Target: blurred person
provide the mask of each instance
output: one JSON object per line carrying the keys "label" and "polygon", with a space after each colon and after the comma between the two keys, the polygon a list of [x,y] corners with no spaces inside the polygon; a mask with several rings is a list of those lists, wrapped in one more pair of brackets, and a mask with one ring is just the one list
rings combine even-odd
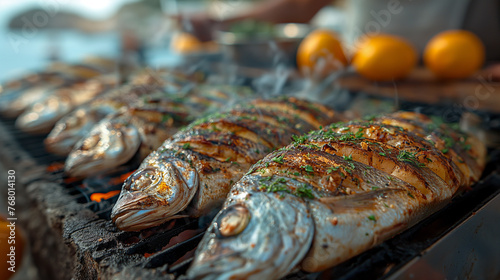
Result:
{"label": "blurred person", "polygon": [[[428,41],[435,35],[444,30],[457,29],[464,29],[474,33],[484,42],[486,53],[486,62],[500,61],[500,28],[500,2],[491,0],[421,0],[417,1],[405,0],[346,0],[342,1],[322,0],[269,0],[256,3],[250,8],[235,15],[220,20],[206,13],[178,16],[185,30],[195,35],[202,41],[210,40],[214,29],[224,27],[236,22],[249,19],[274,23],[308,23],[320,9],[335,2],[343,2],[346,14],[346,20],[343,32],[344,40],[348,48],[353,48],[357,39],[364,34],[371,33],[386,33],[401,36],[408,40],[422,53]],[[495,65],[489,69],[496,77],[500,79],[500,66]]]}

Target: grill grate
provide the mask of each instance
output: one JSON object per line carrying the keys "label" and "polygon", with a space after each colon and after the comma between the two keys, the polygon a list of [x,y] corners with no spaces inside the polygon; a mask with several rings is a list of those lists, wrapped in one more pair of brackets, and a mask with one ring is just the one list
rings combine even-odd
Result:
{"label": "grill grate", "polygon": [[[83,179],[68,178],[63,174],[62,167],[63,158],[49,154],[43,148],[43,136],[34,136],[25,134],[16,129],[12,119],[0,119],[4,131],[0,132],[10,134],[14,140],[35,162],[47,172],[24,183],[27,185],[34,182],[47,182],[58,185],[69,201],[75,203],[81,213],[69,213],[60,218],[66,243],[74,243],[79,250],[76,254],[83,257],[77,259],[82,262],[81,268],[96,271],[80,272],[76,278],[84,278],[90,275],[93,278],[110,279],[123,268],[129,268],[134,271],[122,272],[128,276],[147,276],[151,279],[166,279],[182,278],[192,259],[194,252],[214,214],[198,219],[187,218],[170,221],[160,226],[138,232],[121,232],[110,222],[110,212],[119,195],[98,201],[91,200],[91,195],[97,192],[103,193],[121,189],[121,183],[115,179],[131,171],[130,167],[126,166],[109,175]],[[410,260],[418,256],[427,248],[500,192],[500,177],[498,173],[500,161],[500,152],[494,149],[490,154],[490,159],[482,181],[470,191],[458,197],[449,205],[442,210],[398,236],[332,269],[321,273],[309,274],[298,272],[284,279],[338,279],[384,278],[400,268]],[[11,160],[15,161],[23,159],[14,155]],[[84,216],[85,210],[89,211],[94,215]],[[4,145],[4,149],[9,149],[9,145]],[[54,194],[47,192],[46,197]]]}

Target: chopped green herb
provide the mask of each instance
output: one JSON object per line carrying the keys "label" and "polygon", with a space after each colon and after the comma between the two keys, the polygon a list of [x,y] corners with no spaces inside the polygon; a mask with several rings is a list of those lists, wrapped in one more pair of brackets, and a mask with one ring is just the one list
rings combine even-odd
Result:
{"label": "chopped green herb", "polygon": [[162,116],[161,122],[163,122],[163,123],[168,121],[173,118],[169,115],[167,114],[166,114]]}
{"label": "chopped green herb", "polygon": [[300,166],[300,168],[303,168],[306,172],[310,172],[310,173],[314,172],[314,171],[313,167],[309,165],[304,165],[306,166]]}
{"label": "chopped green herb", "polygon": [[340,141],[351,141],[355,140],[355,137],[353,133],[352,132],[348,132],[346,133],[341,135],[338,139]]}
{"label": "chopped green herb", "polygon": [[369,217],[368,215],[368,219],[372,221],[376,222],[376,217],[374,215],[370,215]]}
{"label": "chopped green herb", "polygon": [[286,179],[284,178],[280,178],[276,180],[276,182],[281,183],[286,183]]}
{"label": "chopped green herb", "polygon": [[327,170],[327,174],[329,174],[333,172],[338,170],[339,169],[338,165],[337,167],[329,167]]}
{"label": "chopped green herb", "polygon": [[284,156],[285,155],[282,155],[278,157],[275,157],[271,160],[277,163],[282,164],[285,162],[283,160]]}
{"label": "chopped green herb", "polygon": [[190,149],[190,143],[187,143],[183,144],[182,148],[185,149]]}
{"label": "chopped green herb", "polygon": [[445,147],[449,148],[453,147],[454,143],[453,139],[450,137],[443,137],[443,138],[445,142]]}
{"label": "chopped green herb", "polygon": [[344,161],[345,160],[352,161],[352,155],[348,155],[350,156],[343,156]]}
{"label": "chopped green herb", "polygon": [[311,199],[313,199],[316,197],[312,194],[312,190],[306,186],[302,186],[304,187],[300,187],[296,190],[295,195],[299,197],[303,197]]}
{"label": "chopped green herb", "polygon": [[375,190],[379,189],[379,187],[373,186],[372,185],[371,190]]}
{"label": "chopped green herb", "polygon": [[445,154],[448,153],[449,149],[447,148],[443,149],[440,151]]}
{"label": "chopped green herb", "polygon": [[418,167],[425,167],[425,164],[418,162],[416,155],[416,153],[412,153],[407,151],[400,151],[398,155],[397,156],[398,161],[407,162],[412,164]]}
{"label": "chopped green herb", "polygon": [[300,136],[292,135],[292,138],[295,143],[302,144],[307,140],[307,136]]}
{"label": "chopped green herb", "polygon": [[386,156],[386,153],[380,152],[379,151],[379,155],[384,156]]}
{"label": "chopped green herb", "polygon": [[407,193],[409,197],[414,198],[413,194],[409,192]]}

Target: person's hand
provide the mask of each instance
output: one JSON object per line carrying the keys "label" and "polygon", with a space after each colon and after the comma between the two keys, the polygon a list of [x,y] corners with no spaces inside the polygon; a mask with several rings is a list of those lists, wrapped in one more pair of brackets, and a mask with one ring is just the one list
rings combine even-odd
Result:
{"label": "person's hand", "polygon": [[183,31],[190,33],[197,37],[200,41],[204,42],[209,41],[213,39],[213,32],[218,23],[217,21],[211,18],[208,14],[204,13],[198,13],[194,14],[183,14],[175,16],[174,17],[177,22]]}

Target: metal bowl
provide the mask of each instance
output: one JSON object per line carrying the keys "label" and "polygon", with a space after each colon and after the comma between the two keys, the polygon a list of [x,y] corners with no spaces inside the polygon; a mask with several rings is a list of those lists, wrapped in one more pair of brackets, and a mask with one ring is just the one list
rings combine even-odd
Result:
{"label": "metal bowl", "polygon": [[290,24],[279,24],[274,26],[274,37],[266,36],[253,36],[249,37],[244,34],[225,31],[217,31],[215,35],[217,42],[221,47],[226,57],[230,59],[240,66],[259,68],[272,68],[279,65],[294,66],[297,49],[300,43],[310,30],[310,26],[305,24],[288,23]]}

